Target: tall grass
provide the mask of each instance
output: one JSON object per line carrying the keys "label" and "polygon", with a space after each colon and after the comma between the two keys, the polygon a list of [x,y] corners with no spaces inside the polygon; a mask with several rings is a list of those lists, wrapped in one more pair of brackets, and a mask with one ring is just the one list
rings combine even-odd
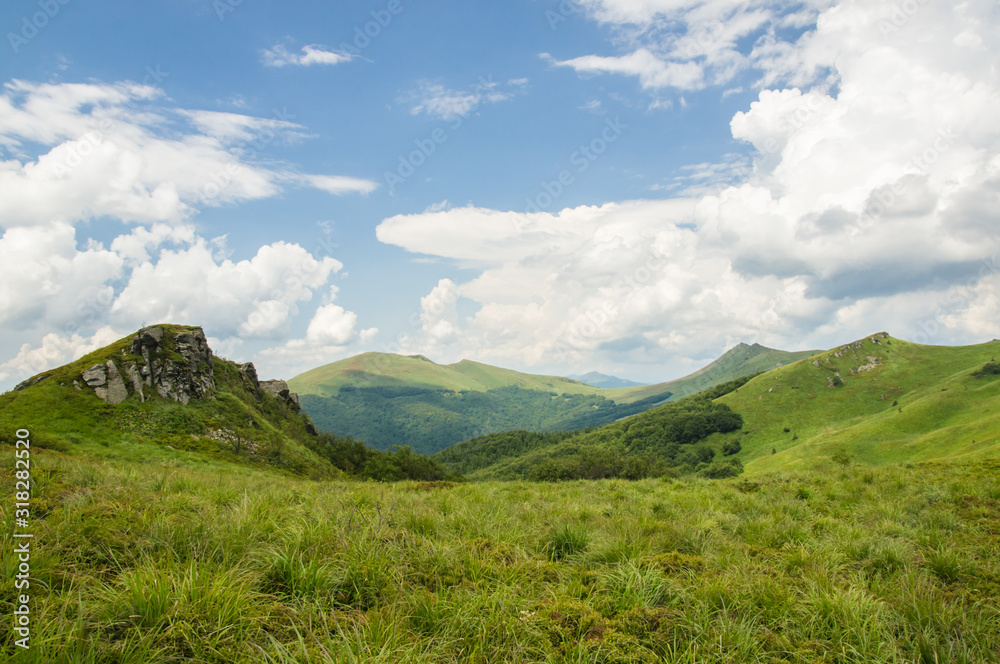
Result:
{"label": "tall grass", "polygon": [[[322,483],[265,473],[223,475],[171,463],[134,465],[36,451],[36,544],[31,561],[32,649],[15,649],[9,620],[3,623],[0,660],[20,662],[433,662],[858,662],[1000,662],[1000,514],[996,479],[1000,463],[869,468],[858,465],[831,472],[790,472],[729,481],[611,481],[556,484],[490,483],[469,485]],[[11,505],[0,503],[5,525],[0,560],[0,608],[9,616],[15,596]],[[8,471],[0,483],[9,496],[14,481]]]}

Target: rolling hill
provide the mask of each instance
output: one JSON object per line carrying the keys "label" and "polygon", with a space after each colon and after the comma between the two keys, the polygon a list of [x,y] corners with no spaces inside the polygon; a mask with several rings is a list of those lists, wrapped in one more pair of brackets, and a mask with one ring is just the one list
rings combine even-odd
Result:
{"label": "rolling hill", "polygon": [[[497,434],[467,441],[436,455],[438,459],[477,479],[539,478],[554,467],[566,480],[576,473],[591,473],[594,458],[622,464],[635,455],[648,455],[648,462],[663,461],[683,472],[708,469],[732,458],[751,473],[790,468],[811,468],[832,462],[872,464],[947,459],[980,459],[1000,454],[1000,375],[992,372],[1000,341],[965,347],[921,346],[880,333],[757,376],[741,384],[740,380],[603,427],[561,435]],[[707,407],[706,401],[730,411],[740,418],[740,427],[708,431],[701,437],[685,440],[660,433],[671,429],[695,407]]]}
{"label": "rolling hill", "polygon": [[302,406],[320,429],[344,436],[356,437],[377,449],[388,449],[396,445],[406,445],[421,453],[430,454],[472,437],[513,429],[540,431],[570,430],[606,424],[644,411],[656,405],[700,392],[719,384],[811,356],[813,351],[793,353],[740,344],[706,367],[687,377],[660,384],[604,389],[563,377],[532,375],[466,360],[450,365],[439,365],[423,356],[366,353],[308,371],[288,381],[291,388],[302,396]]}

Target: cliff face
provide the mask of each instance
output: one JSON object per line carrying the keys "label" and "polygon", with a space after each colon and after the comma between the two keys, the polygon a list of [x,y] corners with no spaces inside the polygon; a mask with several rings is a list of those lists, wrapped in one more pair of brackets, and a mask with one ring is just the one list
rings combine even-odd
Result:
{"label": "cliff face", "polygon": [[120,356],[92,366],[72,382],[77,389],[92,388],[98,397],[111,404],[120,404],[131,394],[137,394],[143,403],[153,390],[161,397],[187,404],[191,398],[211,398],[215,393],[214,357],[201,328],[191,328],[191,331],[171,334],[163,327],[153,326],[142,329],[131,339],[128,347],[121,350]]}

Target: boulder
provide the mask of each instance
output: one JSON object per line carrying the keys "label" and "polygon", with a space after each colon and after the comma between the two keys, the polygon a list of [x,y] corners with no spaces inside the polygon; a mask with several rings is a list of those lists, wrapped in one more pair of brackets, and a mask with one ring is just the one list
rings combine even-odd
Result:
{"label": "boulder", "polygon": [[259,382],[260,389],[281,401],[296,408],[300,406],[298,395],[290,391],[286,382],[282,380],[270,380]]}
{"label": "boulder", "polygon": [[83,372],[82,376],[83,380],[89,387],[96,388],[105,386],[107,381],[107,371],[105,365],[97,364]]}

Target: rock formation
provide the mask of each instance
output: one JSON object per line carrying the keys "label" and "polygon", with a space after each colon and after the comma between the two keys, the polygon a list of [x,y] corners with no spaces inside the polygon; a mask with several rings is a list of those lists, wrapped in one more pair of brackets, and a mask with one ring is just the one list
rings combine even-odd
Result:
{"label": "rock formation", "polygon": [[286,382],[281,380],[260,381],[260,389],[266,392],[280,401],[298,408],[300,404],[298,395],[291,392]]}
{"label": "rock formation", "polygon": [[142,402],[148,398],[145,388],[149,388],[161,396],[186,404],[193,398],[211,397],[215,390],[213,367],[214,359],[203,332],[199,327],[173,334],[163,327],[154,326],[141,329],[131,341],[127,349],[123,349],[120,360],[109,359],[106,363],[94,365],[82,373],[82,383],[93,389],[98,397],[111,404],[120,404],[131,394],[137,394]]}

